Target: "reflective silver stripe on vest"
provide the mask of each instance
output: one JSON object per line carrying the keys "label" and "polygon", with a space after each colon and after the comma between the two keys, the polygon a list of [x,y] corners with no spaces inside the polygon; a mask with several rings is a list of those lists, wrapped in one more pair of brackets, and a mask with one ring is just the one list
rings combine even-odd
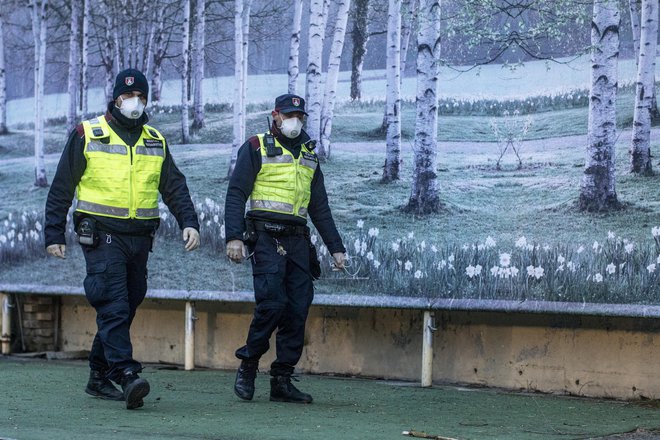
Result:
{"label": "reflective silver stripe on vest", "polygon": [[98,117],[94,117],[96,118],[91,119],[88,121],[90,125],[99,125],[99,121]]}
{"label": "reflective silver stripe on vest", "polygon": [[274,201],[264,200],[251,200],[250,205],[251,209],[263,209],[289,213],[293,211],[293,205],[287,203]]}
{"label": "reflective silver stripe on vest", "polygon": [[266,156],[262,156],[262,163],[292,163],[293,161],[293,156],[284,154],[280,155],[271,157]]}
{"label": "reflective silver stripe on vest", "polygon": [[157,208],[138,208],[136,212],[136,216],[139,217],[150,217],[154,218],[159,216],[159,209]]}
{"label": "reflective silver stripe on vest", "polygon": [[86,201],[79,200],[76,207],[77,210],[89,211],[94,213],[110,215],[118,217],[128,217],[129,213],[129,209],[109,206]]}
{"label": "reflective silver stripe on vest", "polygon": [[306,217],[308,212],[308,209],[304,207],[300,207],[298,211],[298,215],[302,217]]}
{"label": "reflective silver stripe on vest", "polygon": [[317,168],[317,162],[315,161],[303,158],[300,158],[300,162],[299,160],[300,165],[301,165],[305,166],[314,170]]}
{"label": "reflective silver stripe on vest", "polygon": [[164,157],[164,149],[162,148],[148,148],[144,146],[137,146],[136,149],[136,154],[151,156],[159,156]]}
{"label": "reflective silver stripe on vest", "polygon": [[114,144],[105,144],[98,142],[93,142],[93,141],[88,144],[87,149],[88,152],[103,152],[111,154],[116,154],[127,155],[127,147],[122,145]]}

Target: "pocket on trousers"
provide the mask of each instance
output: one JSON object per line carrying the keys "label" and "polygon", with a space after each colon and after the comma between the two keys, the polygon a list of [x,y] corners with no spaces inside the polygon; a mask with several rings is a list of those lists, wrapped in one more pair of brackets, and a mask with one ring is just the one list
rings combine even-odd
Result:
{"label": "pocket on trousers", "polygon": [[98,262],[88,263],[86,269],[87,275],[84,281],[84,287],[86,296],[90,304],[95,307],[103,302],[105,287],[105,281],[107,269],[107,263],[102,261],[103,262]]}
{"label": "pocket on trousers", "polygon": [[255,302],[258,304],[263,301],[277,301],[281,296],[282,284],[280,275],[278,271],[277,265],[262,265],[262,267],[255,265],[253,268],[253,281],[255,297]]}

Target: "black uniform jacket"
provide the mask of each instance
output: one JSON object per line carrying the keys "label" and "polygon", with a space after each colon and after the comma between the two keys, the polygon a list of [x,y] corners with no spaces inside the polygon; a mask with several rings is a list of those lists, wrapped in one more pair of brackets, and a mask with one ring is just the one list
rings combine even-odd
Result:
{"label": "black uniform jacket", "polygon": [[[262,159],[258,137],[254,135],[244,143],[239,149],[234,170],[230,179],[227,191],[225,207],[225,218],[226,240],[242,239],[245,228],[244,216],[246,202],[252,192],[257,175],[261,169]],[[308,213],[314,225],[320,234],[330,253],[345,252],[340,235],[337,230],[332,216],[324,183],[324,177],[319,165],[315,171],[311,184],[311,197],[308,209]],[[253,210],[246,213],[251,218],[291,225],[306,225],[306,219],[293,215]],[[310,138],[304,130],[296,139],[290,139],[281,134],[273,122],[271,131],[281,145],[293,154],[297,158],[300,154],[301,144],[308,142]]]}
{"label": "black uniform jacket", "polygon": [[[57,170],[51,185],[46,204],[44,233],[46,247],[53,244],[65,244],[66,217],[74,196],[76,188],[86,168],[84,131],[81,123],[70,134],[58,165]],[[199,231],[199,225],[193,202],[190,197],[185,177],[177,167],[167,147],[161,171],[159,189],[163,200],[177,220],[180,228],[192,227]],[[141,220],[137,219],[121,219],[75,212],[73,217],[75,226],[83,216],[94,217],[100,229],[113,233],[135,235],[148,235],[158,228],[160,219]],[[141,118],[134,120],[124,117],[111,101],[105,117],[113,131],[128,145],[134,145],[141,135],[142,127],[149,120],[145,112]]]}

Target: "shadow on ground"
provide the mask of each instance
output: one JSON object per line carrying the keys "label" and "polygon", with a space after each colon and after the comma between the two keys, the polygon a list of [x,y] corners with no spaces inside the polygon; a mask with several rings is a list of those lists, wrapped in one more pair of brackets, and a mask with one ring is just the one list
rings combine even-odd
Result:
{"label": "shadow on ground", "polygon": [[458,439],[579,439],[594,438],[646,440],[660,438],[660,410],[649,402],[637,403],[524,393],[511,393],[498,390],[442,386],[423,389],[412,383],[305,375],[300,377],[299,388],[312,394],[315,400],[311,405],[273,403],[268,400],[268,375],[259,373],[255,398],[252,402],[240,401],[232,392],[234,372],[213,370],[184,371],[177,367],[150,364],[141,375],[151,383],[152,391],[141,410],[126,411],[122,402],[111,402],[92,398],[83,392],[88,373],[85,361],[52,361],[0,356],[0,439],[216,439],[221,440],[288,439],[379,439],[404,439],[402,432],[411,430]]}

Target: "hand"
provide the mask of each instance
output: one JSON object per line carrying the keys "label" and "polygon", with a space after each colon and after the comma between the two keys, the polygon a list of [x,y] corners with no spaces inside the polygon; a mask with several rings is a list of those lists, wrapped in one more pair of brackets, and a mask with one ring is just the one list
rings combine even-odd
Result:
{"label": "hand", "polygon": [[230,240],[227,244],[227,256],[235,263],[241,263],[246,256],[247,255],[244,244],[242,240],[234,239],[236,240]]}
{"label": "hand", "polygon": [[346,258],[346,254],[342,252],[337,252],[332,254],[334,260],[334,264],[337,269],[343,269],[345,268]]}
{"label": "hand", "polygon": [[186,227],[183,231],[183,240],[186,242],[185,247],[185,251],[192,251],[198,248],[200,244],[200,237],[199,232],[195,229],[191,227]]}
{"label": "hand", "polygon": [[60,258],[65,259],[65,253],[66,245],[62,244],[52,244],[47,247],[46,250],[49,255]]}

